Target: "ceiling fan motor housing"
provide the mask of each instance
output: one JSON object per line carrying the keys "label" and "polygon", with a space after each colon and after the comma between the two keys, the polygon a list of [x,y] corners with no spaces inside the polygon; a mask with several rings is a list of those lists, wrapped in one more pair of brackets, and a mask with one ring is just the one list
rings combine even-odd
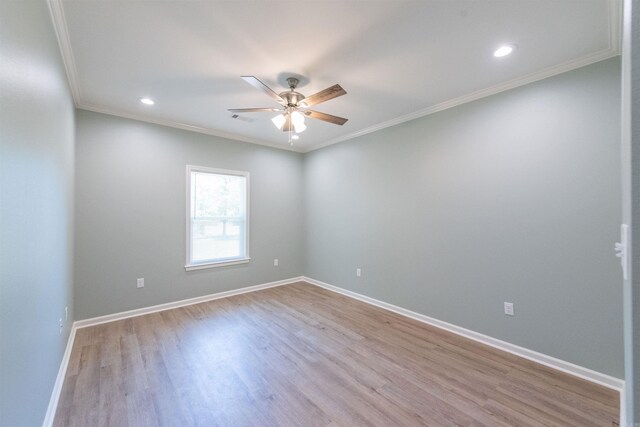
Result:
{"label": "ceiling fan motor housing", "polygon": [[285,102],[285,106],[291,107],[295,107],[298,106],[298,103],[305,99],[305,96],[295,91],[291,90],[292,91],[288,91],[280,93],[279,95]]}
{"label": "ceiling fan motor housing", "polygon": [[296,107],[299,102],[303,100],[306,97],[300,93],[295,91],[296,88],[299,83],[298,79],[294,77],[290,77],[286,79],[290,89],[291,90],[283,92],[278,95],[285,100],[285,105],[289,107]]}

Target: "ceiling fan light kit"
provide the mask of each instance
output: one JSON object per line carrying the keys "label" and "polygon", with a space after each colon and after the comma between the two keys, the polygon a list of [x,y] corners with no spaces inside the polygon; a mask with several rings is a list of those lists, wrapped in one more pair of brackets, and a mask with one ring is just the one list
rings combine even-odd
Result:
{"label": "ceiling fan light kit", "polygon": [[308,117],[339,125],[344,125],[348,119],[308,109],[308,107],[315,105],[346,94],[346,92],[341,86],[337,84],[307,97],[295,90],[300,81],[294,77],[287,78],[287,82],[289,86],[289,90],[278,94],[255,77],[253,76],[242,76],[241,78],[259,90],[265,93],[275,101],[281,105],[281,108],[262,108],[228,109],[234,113],[261,112],[278,112],[281,113],[271,119],[277,129],[288,132],[289,142],[293,146],[293,140],[299,138],[293,138],[293,130],[297,134],[304,132],[307,127],[305,123],[305,118]]}
{"label": "ceiling fan light kit", "polygon": [[278,129],[282,129],[286,121],[286,119],[284,115],[282,114],[280,114],[272,118],[272,121],[274,124]]}

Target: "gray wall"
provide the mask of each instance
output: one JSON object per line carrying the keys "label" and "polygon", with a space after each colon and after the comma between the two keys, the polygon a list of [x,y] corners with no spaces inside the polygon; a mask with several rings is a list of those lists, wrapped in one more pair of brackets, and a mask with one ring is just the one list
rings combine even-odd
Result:
{"label": "gray wall", "polygon": [[[308,276],[620,378],[623,378],[622,281],[618,260],[613,256],[613,243],[617,241],[621,212],[620,167],[620,59],[615,58],[310,153],[305,156],[306,272]],[[515,303],[515,317],[503,315],[503,301]],[[362,267],[362,277],[356,278],[355,268]]]}
{"label": "gray wall", "polygon": [[58,326],[59,317],[64,319],[65,306],[73,310],[73,286],[72,282],[74,118],[74,110],[45,1],[0,1],[0,277],[0,426],[36,426],[42,424],[66,343],[73,314],[60,334]]}
{"label": "gray wall", "polygon": [[[77,317],[81,319],[299,276],[303,273],[302,228],[302,158],[300,154],[116,117],[78,110],[77,114],[75,302]],[[185,272],[185,168],[187,164],[250,171],[250,241],[251,263]],[[137,277],[145,277],[145,288],[136,289]],[[279,258],[279,267],[273,267],[273,258]]]}

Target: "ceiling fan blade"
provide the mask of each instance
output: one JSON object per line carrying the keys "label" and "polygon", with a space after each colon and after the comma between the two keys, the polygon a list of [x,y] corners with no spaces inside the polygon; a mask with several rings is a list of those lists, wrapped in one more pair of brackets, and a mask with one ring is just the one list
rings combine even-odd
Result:
{"label": "ceiling fan blade", "polygon": [[277,102],[284,105],[285,101],[277,93],[267,86],[254,76],[241,76],[242,79],[253,86],[257,89],[262,91]]}
{"label": "ceiling fan blade", "polygon": [[228,111],[237,113],[252,112],[275,112],[284,111],[284,109],[272,108],[246,108],[244,109],[228,109]]}
{"label": "ceiling fan blade", "polygon": [[332,99],[346,94],[347,92],[338,84],[337,84],[312,95],[311,95],[300,102],[301,105],[312,106]]}
{"label": "ceiling fan blade", "polygon": [[316,111],[310,110],[303,110],[304,114],[309,117],[316,119],[322,120],[327,122],[339,125],[344,125],[348,120],[348,119],[328,114]]}

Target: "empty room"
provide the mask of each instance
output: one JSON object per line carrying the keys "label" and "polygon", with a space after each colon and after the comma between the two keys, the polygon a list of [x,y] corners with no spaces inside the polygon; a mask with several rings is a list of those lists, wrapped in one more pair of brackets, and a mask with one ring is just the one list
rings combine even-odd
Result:
{"label": "empty room", "polygon": [[640,86],[638,60],[640,10],[632,0],[236,0],[0,0],[0,427],[133,426],[639,426],[640,273],[632,250],[639,242],[633,219],[640,221]]}

